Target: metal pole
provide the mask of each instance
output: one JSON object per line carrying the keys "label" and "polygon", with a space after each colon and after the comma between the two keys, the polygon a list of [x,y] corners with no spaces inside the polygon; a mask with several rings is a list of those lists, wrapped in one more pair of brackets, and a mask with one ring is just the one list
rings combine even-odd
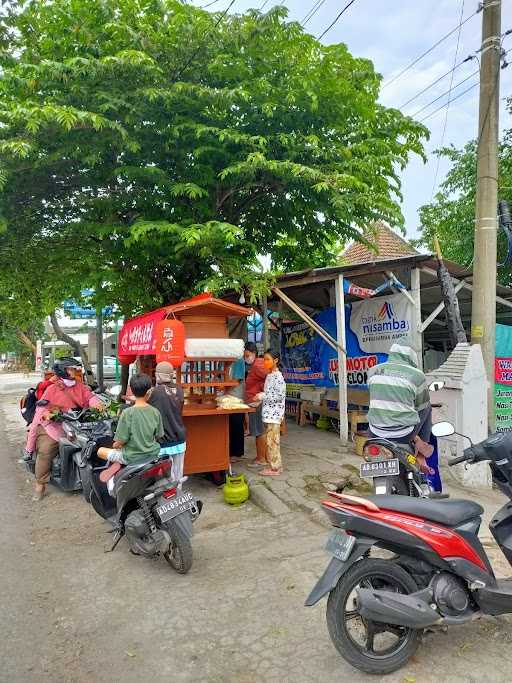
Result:
{"label": "metal pole", "polygon": [[501,0],[483,0],[479,117],[477,160],[477,176],[474,245],[474,270],[472,304],[472,318],[471,341],[481,345],[488,382],[488,419],[490,430],[494,429],[494,402],[493,398],[494,378],[496,307],[497,255],[497,235],[498,163],[497,155],[498,147],[499,88],[501,40]]}
{"label": "metal pole", "polygon": [[115,377],[116,383],[119,383],[120,379],[119,355],[118,342],[118,333],[119,331],[118,320],[116,316],[115,323],[115,334],[116,344],[115,367]]}
{"label": "metal pole", "polygon": [[263,329],[263,346],[265,351],[269,348],[270,344],[269,328],[268,313],[268,307],[267,296],[263,294],[261,303],[262,305]]}
{"label": "metal pole", "polygon": [[345,444],[348,440],[348,419],[347,386],[346,353],[342,352],[341,347],[346,350],[345,311],[344,291],[343,282],[343,275],[339,274],[335,281],[336,320],[338,349],[338,386],[339,392],[338,405],[340,420],[340,438]]}
{"label": "metal pole", "polygon": [[413,313],[412,337],[414,348],[416,352],[420,369],[423,369],[423,356],[422,333],[421,328],[422,324],[421,313],[421,290],[420,271],[417,267],[411,270],[411,293],[414,304]]}
{"label": "metal pole", "polygon": [[100,389],[103,390],[104,386],[103,365],[103,321],[102,308],[97,308],[96,325],[96,338],[97,350],[96,354],[97,370],[97,381]]}

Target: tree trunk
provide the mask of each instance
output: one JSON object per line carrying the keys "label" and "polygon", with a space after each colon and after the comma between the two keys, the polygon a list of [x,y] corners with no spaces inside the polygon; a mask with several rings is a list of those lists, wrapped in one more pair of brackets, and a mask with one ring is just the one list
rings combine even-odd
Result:
{"label": "tree trunk", "polygon": [[59,325],[55,310],[50,315],[51,324],[58,339],[69,345],[73,350],[75,356],[80,356],[86,374],[87,382],[90,385],[94,384],[94,376],[88,356],[86,351],[78,340],[76,340],[64,331]]}
{"label": "tree trunk", "polygon": [[130,365],[121,364],[121,390],[120,395],[125,396],[127,392],[129,379],[129,371]]}
{"label": "tree trunk", "polygon": [[17,330],[17,335],[21,342],[30,349],[31,352],[35,354],[37,350],[36,348],[36,344],[30,339],[26,333],[21,330]]}

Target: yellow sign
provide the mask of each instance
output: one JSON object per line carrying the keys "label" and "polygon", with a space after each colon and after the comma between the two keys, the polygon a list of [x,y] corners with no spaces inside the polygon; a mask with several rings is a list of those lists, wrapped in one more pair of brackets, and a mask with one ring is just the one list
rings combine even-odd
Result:
{"label": "yellow sign", "polygon": [[475,325],[474,327],[473,325],[471,332],[472,338],[483,338],[484,336],[484,327],[481,325]]}

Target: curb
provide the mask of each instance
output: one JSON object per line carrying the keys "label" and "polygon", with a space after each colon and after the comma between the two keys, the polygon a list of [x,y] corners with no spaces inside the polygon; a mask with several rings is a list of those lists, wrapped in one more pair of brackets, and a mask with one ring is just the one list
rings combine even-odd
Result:
{"label": "curb", "polygon": [[273,516],[278,516],[289,513],[290,509],[273,493],[262,483],[250,483],[250,500],[258,506]]}

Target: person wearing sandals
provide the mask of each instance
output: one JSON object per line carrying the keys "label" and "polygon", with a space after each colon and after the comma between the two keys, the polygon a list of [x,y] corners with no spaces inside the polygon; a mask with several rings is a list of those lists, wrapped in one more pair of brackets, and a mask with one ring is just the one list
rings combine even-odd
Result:
{"label": "person wearing sandals", "polygon": [[279,369],[280,356],[269,349],[264,353],[264,364],[269,373],[265,379],[264,390],[257,395],[256,399],[262,401],[262,418],[265,426],[267,467],[259,472],[264,476],[278,476],[283,472],[280,448],[280,439],[281,425],[285,411],[286,385],[282,374]]}

